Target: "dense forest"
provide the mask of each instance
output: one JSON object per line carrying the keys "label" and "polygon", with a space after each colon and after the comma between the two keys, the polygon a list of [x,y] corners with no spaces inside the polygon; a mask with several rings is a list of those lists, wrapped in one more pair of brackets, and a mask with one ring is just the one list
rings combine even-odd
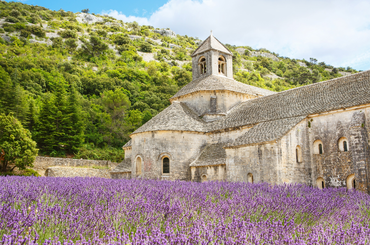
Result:
{"label": "dense forest", "polygon": [[[169,99],[182,87],[191,81],[191,54],[201,42],[198,38],[171,34],[170,30],[160,30],[150,26],[140,26],[137,22],[125,23],[108,16],[89,14],[87,9],[78,14],[62,10],[54,11],[42,7],[13,2],[9,3],[0,1],[0,113],[13,114],[29,130],[39,149],[39,154],[51,156],[110,160],[118,162],[125,156],[121,146],[129,140],[129,135],[135,130],[169,105]],[[233,53],[234,77],[237,81],[275,91],[280,91],[358,72],[351,68],[336,68],[312,58],[308,61],[286,58],[264,49],[256,50],[248,46],[240,47],[226,45]]]}

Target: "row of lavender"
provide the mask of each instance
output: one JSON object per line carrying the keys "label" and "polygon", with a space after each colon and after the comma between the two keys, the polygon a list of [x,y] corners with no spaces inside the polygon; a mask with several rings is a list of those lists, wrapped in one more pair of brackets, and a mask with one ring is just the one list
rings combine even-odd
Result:
{"label": "row of lavender", "polygon": [[95,178],[47,178],[25,177],[0,177],[0,244],[272,244],[370,244],[370,196],[364,193],[342,189],[331,189],[321,190],[301,185],[289,185],[271,186],[267,184],[258,184],[215,182],[203,183],[144,180],[114,180]]}

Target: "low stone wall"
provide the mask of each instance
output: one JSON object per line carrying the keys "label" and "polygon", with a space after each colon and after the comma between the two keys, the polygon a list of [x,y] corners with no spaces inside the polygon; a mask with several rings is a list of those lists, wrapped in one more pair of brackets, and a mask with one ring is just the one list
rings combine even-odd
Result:
{"label": "low stone wall", "polygon": [[50,167],[53,166],[74,167],[90,167],[97,166],[113,168],[117,166],[119,164],[110,161],[102,160],[91,160],[81,159],[63,158],[45,157],[37,156],[33,164],[34,165],[33,169],[38,170],[45,170]]}
{"label": "low stone wall", "polygon": [[107,178],[111,178],[110,173],[111,169],[97,169],[91,168],[71,167],[48,167],[45,173],[45,176],[52,177],[94,177]]}
{"label": "low stone wall", "polygon": [[131,179],[131,172],[111,172],[110,175],[112,179]]}

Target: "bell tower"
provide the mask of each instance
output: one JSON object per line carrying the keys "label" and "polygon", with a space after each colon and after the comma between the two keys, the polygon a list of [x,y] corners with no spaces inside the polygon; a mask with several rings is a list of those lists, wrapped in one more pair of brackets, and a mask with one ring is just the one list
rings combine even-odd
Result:
{"label": "bell tower", "polygon": [[214,37],[211,32],[211,35],[196,49],[192,55],[192,60],[193,80],[205,77],[211,75],[215,75],[224,76],[233,79],[232,60],[232,53],[219,41]]}

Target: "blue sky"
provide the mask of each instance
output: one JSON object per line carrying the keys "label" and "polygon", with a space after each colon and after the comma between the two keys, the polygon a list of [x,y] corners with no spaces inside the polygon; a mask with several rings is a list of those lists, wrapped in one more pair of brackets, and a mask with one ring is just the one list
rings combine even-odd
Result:
{"label": "blue sky", "polygon": [[[61,8],[67,11],[78,12],[82,10],[87,8],[93,13],[100,13],[104,10],[115,9],[121,11],[127,15],[132,15],[145,17],[149,17],[152,13],[165,4],[168,0],[106,0],[102,1],[94,0],[87,1],[75,0],[65,0],[61,1],[45,0],[22,0],[19,1],[28,4],[42,6],[54,10],[58,10]],[[10,2],[9,0],[6,1]]]}
{"label": "blue sky", "polygon": [[221,42],[239,46],[250,46],[255,49],[264,48],[287,57],[308,60],[312,57],[331,65],[345,67],[349,66],[359,70],[370,70],[370,21],[369,14],[370,0],[294,0],[194,0],[134,0],[130,1],[124,0],[87,1],[77,0],[52,1],[40,0],[19,0],[28,4],[43,6],[55,10],[63,9],[75,12],[88,8],[92,13],[107,14],[127,22],[137,21],[141,25],[149,25],[160,28],[170,28],[178,34],[196,37],[204,39],[209,35],[211,30]]}

